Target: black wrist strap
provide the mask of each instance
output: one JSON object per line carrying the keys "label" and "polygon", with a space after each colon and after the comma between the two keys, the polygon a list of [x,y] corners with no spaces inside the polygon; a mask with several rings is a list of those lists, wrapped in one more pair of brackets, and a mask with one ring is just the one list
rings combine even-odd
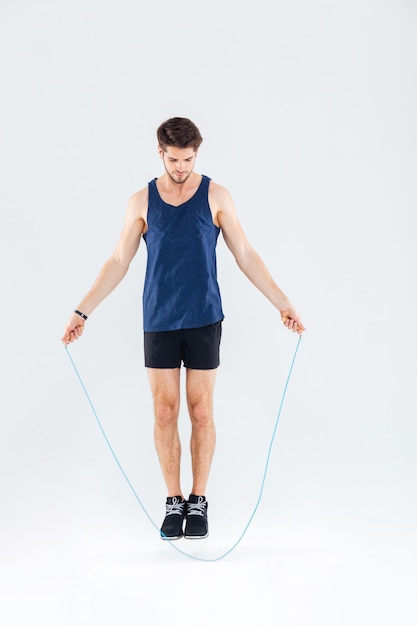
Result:
{"label": "black wrist strap", "polygon": [[89,319],[87,318],[89,317],[85,315],[85,314],[78,310],[74,310],[74,314],[75,313],[81,317],[85,320]]}

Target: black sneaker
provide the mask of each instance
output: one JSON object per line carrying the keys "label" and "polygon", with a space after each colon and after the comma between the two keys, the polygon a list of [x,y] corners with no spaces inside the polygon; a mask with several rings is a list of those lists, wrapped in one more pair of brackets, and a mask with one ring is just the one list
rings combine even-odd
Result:
{"label": "black sneaker", "polygon": [[197,496],[191,493],[187,502],[186,517],[186,523],[184,535],[185,539],[202,539],[208,537],[208,527],[207,512],[208,504],[206,498],[203,496]]}
{"label": "black sneaker", "polygon": [[173,540],[180,539],[183,535],[183,523],[186,511],[186,501],[180,496],[175,496],[173,497],[167,497],[166,504],[166,515],[163,523],[161,527],[161,539],[166,539]]}

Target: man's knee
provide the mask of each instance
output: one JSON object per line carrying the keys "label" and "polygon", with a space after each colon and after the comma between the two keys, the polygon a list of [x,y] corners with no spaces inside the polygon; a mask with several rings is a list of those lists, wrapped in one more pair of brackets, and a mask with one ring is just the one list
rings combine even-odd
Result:
{"label": "man's knee", "polygon": [[211,423],[213,417],[213,413],[212,404],[211,398],[207,398],[194,401],[189,401],[188,404],[189,412],[191,420],[195,425],[202,426]]}
{"label": "man's knee", "polygon": [[166,398],[159,400],[155,398],[154,404],[154,408],[155,418],[159,425],[164,426],[171,425],[177,421],[178,417],[179,409],[179,405],[178,401],[174,398]]}

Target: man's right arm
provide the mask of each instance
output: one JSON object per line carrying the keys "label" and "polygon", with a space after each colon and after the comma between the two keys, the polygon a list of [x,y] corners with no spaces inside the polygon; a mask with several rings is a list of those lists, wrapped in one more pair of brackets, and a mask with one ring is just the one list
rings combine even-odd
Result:
{"label": "man's right arm", "polygon": [[[124,225],[115,250],[102,267],[92,287],[75,308],[88,318],[94,310],[115,288],[121,281],[126,274],[132,260],[137,252],[142,234],[146,231],[146,226],[148,199],[148,189],[146,187],[132,196],[129,201],[126,212]],[[61,340],[65,345],[81,337],[86,320],[74,311],[68,321]]]}

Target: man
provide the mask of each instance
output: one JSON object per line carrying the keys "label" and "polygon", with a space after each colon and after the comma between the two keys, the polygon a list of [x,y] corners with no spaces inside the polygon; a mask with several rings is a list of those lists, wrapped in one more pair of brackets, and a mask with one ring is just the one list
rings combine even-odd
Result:
{"label": "man", "polygon": [[[216,244],[220,231],[241,270],[278,310],[285,327],[300,334],[305,329],[297,311],[272,278],[260,257],[251,246],[239,222],[231,196],[226,189],[194,171],[195,162],[202,138],[197,127],[188,118],[172,118],[161,124],[157,132],[159,154],[166,172],[131,197],[127,207],[124,226],[115,250],[102,268],[93,286],[74,311],[66,326],[62,340],[67,345],[82,336],[87,318],[124,277],[143,237],[147,247],[148,256],[143,296],[144,348],[155,413],[154,440],[167,490],[166,513],[161,529],[162,539],[200,539],[208,536],[206,488],[215,445],[215,430],[213,418],[213,392],[218,364],[223,313],[216,272]],[[186,398],[191,424],[191,451],[193,482],[188,501],[184,499],[180,481],[181,444],[177,426],[180,401],[180,369],[182,362],[186,369]]]}

